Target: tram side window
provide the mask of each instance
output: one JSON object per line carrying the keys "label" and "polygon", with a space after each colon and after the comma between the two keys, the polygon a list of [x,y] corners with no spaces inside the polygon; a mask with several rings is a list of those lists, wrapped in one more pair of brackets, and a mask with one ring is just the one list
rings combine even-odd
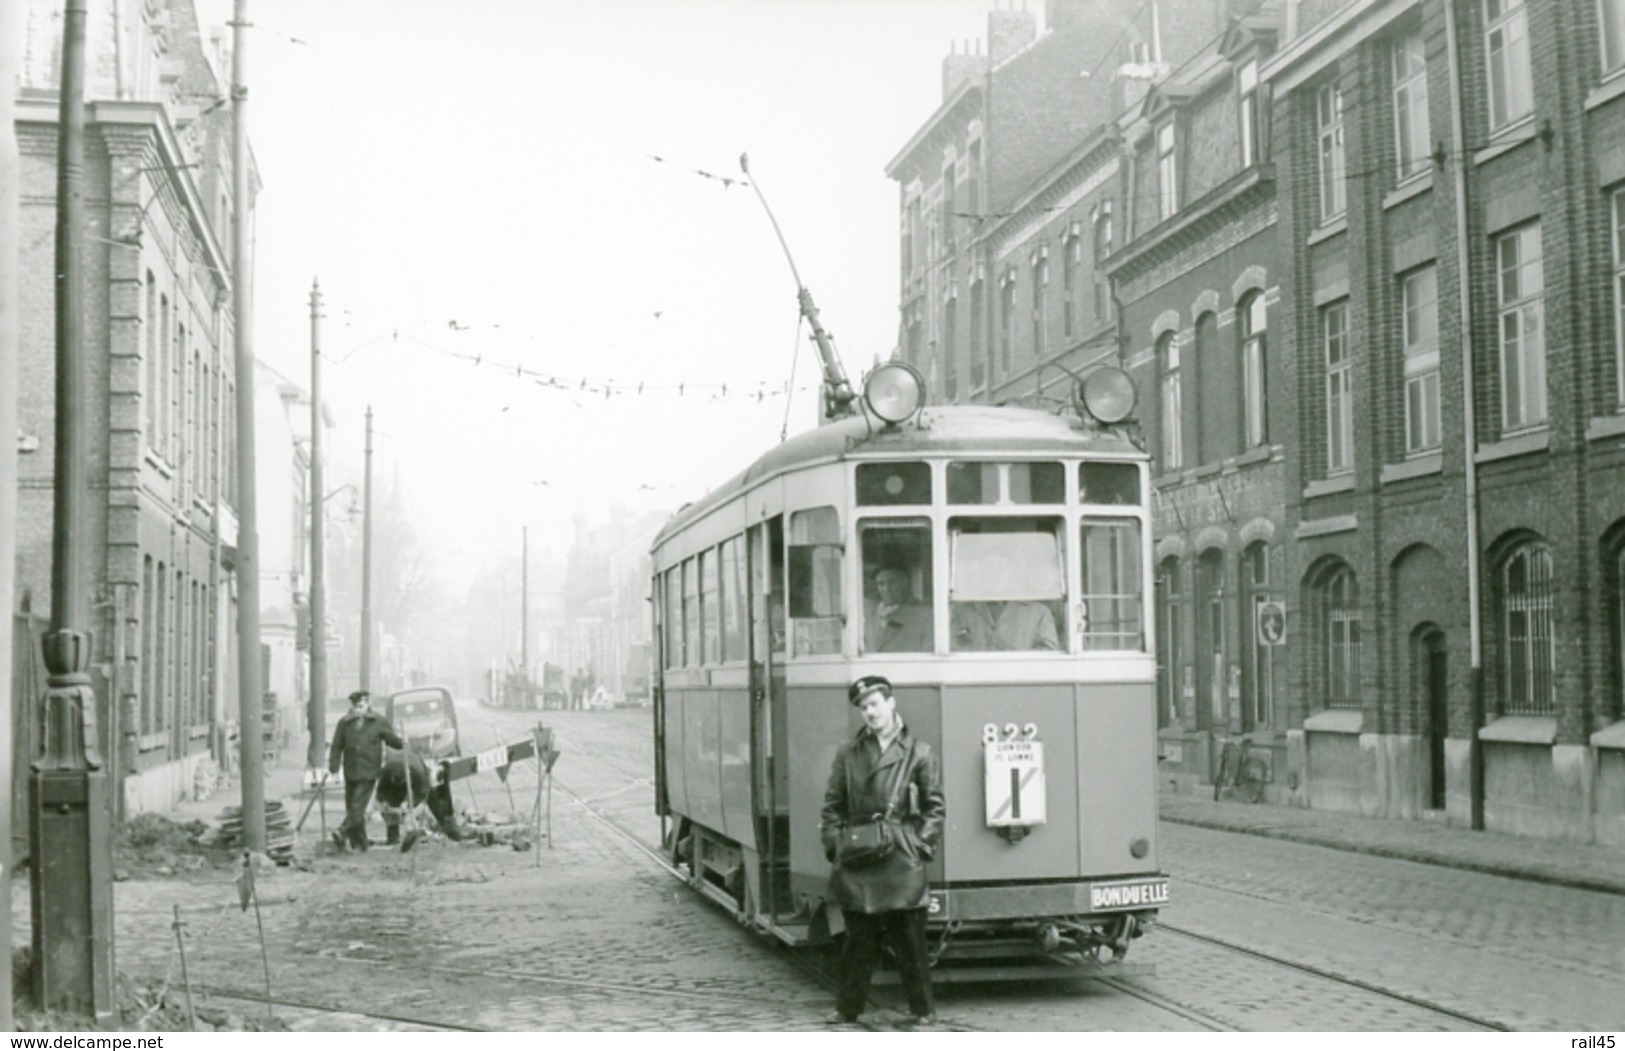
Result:
{"label": "tram side window", "polygon": [[1015,517],[954,517],[949,523],[951,649],[956,652],[1063,650],[1065,581],[1063,565],[1062,519],[1057,516]]}
{"label": "tram side window", "polygon": [[934,651],[933,578],[930,520],[924,517],[862,520],[858,531],[864,590],[862,652],[930,652]]}
{"label": "tram side window", "polygon": [[838,514],[832,506],[794,512],[791,516],[788,554],[788,589],[789,613],[792,623],[793,655],[835,654],[840,652],[844,612],[841,582],[842,555]]}
{"label": "tram side window", "polygon": [[761,661],[767,654],[782,655],[785,651],[785,607],[783,590],[785,573],[782,518],[774,517],[764,524],[753,528],[749,534],[751,585],[754,605],[751,615],[757,658]]}
{"label": "tram side window", "polygon": [[1144,652],[1145,644],[1141,556],[1141,523],[1136,519],[1085,519],[1080,523],[1081,579],[1081,621],[1079,628],[1083,649]]}
{"label": "tram side window", "polygon": [[664,630],[665,664],[666,668],[679,668],[685,665],[683,645],[684,641],[681,578],[681,567],[673,567],[665,572],[663,591],[665,607]]}
{"label": "tram side window", "polygon": [[699,663],[714,665],[721,662],[721,611],[719,605],[719,587],[718,554],[715,550],[708,550],[699,555],[700,577],[701,613],[703,657]]}
{"label": "tram side window", "polygon": [[684,634],[684,666],[698,666],[701,662],[701,620],[698,559],[690,557],[682,563],[682,576],[683,584],[682,595]]}
{"label": "tram side window", "polygon": [[720,546],[721,595],[721,659],[727,662],[747,659],[745,640],[745,560],[743,554],[743,537],[733,537]]}

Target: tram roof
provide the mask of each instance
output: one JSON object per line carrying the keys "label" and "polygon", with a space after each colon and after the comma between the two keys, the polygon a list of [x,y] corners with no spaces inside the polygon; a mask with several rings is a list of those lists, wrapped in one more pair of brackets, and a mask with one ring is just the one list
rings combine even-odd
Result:
{"label": "tram roof", "polygon": [[792,437],[766,451],[748,467],[676,513],[655,536],[654,546],[760,481],[795,467],[837,460],[966,454],[981,456],[1050,454],[1055,455],[1101,454],[1143,458],[1144,454],[1119,430],[1084,428],[1074,416],[1023,407],[972,405],[926,407],[914,423],[885,429],[876,421],[860,415],[830,422]]}

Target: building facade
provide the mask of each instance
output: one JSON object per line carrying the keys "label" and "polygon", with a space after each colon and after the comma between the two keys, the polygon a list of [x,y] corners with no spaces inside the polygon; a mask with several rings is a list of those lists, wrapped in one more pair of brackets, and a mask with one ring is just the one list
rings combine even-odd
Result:
{"label": "building facade", "polygon": [[1127,366],[1141,393],[1140,419],[1153,463],[1159,726],[1165,767],[1172,776],[1208,780],[1224,739],[1247,734],[1274,770],[1284,756],[1287,673],[1283,640],[1268,640],[1257,631],[1261,610],[1281,607],[1292,566],[1287,537],[1285,474],[1286,426],[1281,351],[1272,328],[1281,311],[1275,174],[1256,72],[1276,46],[1275,12],[1266,5],[1244,19],[1231,20],[1183,62],[1161,74],[1138,105],[1120,116],[1121,244],[1114,246],[1104,265],[1121,306]]}
{"label": "building facade", "polygon": [[[1293,169],[1281,179],[1280,250],[1295,261],[1282,325],[1291,332],[1298,437],[1288,471],[1301,570],[1298,632],[1311,644],[1293,651],[1302,728],[1294,743],[1308,804],[1570,839],[1625,843],[1625,725],[1619,541],[1625,530],[1621,224],[1625,197],[1625,2],[1490,1],[1302,5],[1299,33],[1266,67],[1279,143]],[[1343,434],[1320,422],[1347,412]],[[1333,375],[1346,370],[1349,394]]]}
{"label": "building facade", "polygon": [[[1139,30],[1153,62],[1123,62],[1116,81],[1145,82],[1139,93],[1097,82],[1116,107],[1104,127],[1054,130],[1076,153],[1008,198],[1026,217],[1000,216],[987,238],[988,279],[1014,291],[978,316],[989,378],[1008,368],[1115,361],[1135,376],[1156,488],[1157,645],[1163,760],[1174,780],[1208,781],[1219,739],[1246,734],[1268,754],[1270,801],[1583,841],[1625,843],[1625,362],[1625,0],[1389,0],[1265,3],[1216,5],[1217,23],[1160,3],[1161,22]],[[1082,262],[1105,277],[1116,328],[1068,334],[1040,248],[1110,206],[1111,230]],[[900,355],[932,357],[937,345],[908,337],[922,288],[904,184]],[[937,381],[933,392],[952,401],[1044,396],[1046,380],[959,385]],[[1068,197],[1075,164],[1110,173],[1098,194]],[[1172,48],[1167,29],[1207,32]]]}
{"label": "building facade", "polygon": [[[190,792],[202,759],[227,757],[235,694],[232,600],[236,478],[231,262],[232,171],[224,35],[201,33],[190,0],[118,0],[95,6],[88,28],[85,172],[86,201],[84,319],[91,490],[106,497],[91,503],[85,580],[93,592],[94,677],[101,750],[111,759],[122,812],[159,808]],[[25,50],[16,120],[22,165],[22,286],[17,587],[21,602],[40,615],[50,610],[55,369],[53,264],[61,23],[57,6],[41,1],[27,4]]]}

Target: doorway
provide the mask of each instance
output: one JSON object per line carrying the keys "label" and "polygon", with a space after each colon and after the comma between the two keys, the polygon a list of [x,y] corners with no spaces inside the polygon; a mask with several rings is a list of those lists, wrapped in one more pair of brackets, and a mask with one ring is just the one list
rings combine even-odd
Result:
{"label": "doorway", "polygon": [[1414,647],[1414,667],[1419,707],[1423,718],[1428,764],[1427,803],[1428,809],[1439,810],[1445,809],[1446,777],[1445,742],[1449,732],[1448,691],[1448,667],[1444,631],[1428,625],[1418,631]]}

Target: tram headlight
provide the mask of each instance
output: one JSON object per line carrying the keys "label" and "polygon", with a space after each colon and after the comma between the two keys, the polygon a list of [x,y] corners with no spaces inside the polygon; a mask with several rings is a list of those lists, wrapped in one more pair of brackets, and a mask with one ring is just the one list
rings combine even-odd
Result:
{"label": "tram headlight", "polygon": [[1100,423],[1109,425],[1121,422],[1130,416],[1136,404],[1137,394],[1134,382],[1127,372],[1114,366],[1103,366],[1092,371],[1078,383],[1074,397],[1080,410]]}
{"label": "tram headlight", "polygon": [[904,362],[895,361],[881,365],[870,374],[864,385],[864,400],[870,411],[888,424],[898,424],[908,419],[918,412],[923,402],[924,384],[923,377],[915,368]]}

